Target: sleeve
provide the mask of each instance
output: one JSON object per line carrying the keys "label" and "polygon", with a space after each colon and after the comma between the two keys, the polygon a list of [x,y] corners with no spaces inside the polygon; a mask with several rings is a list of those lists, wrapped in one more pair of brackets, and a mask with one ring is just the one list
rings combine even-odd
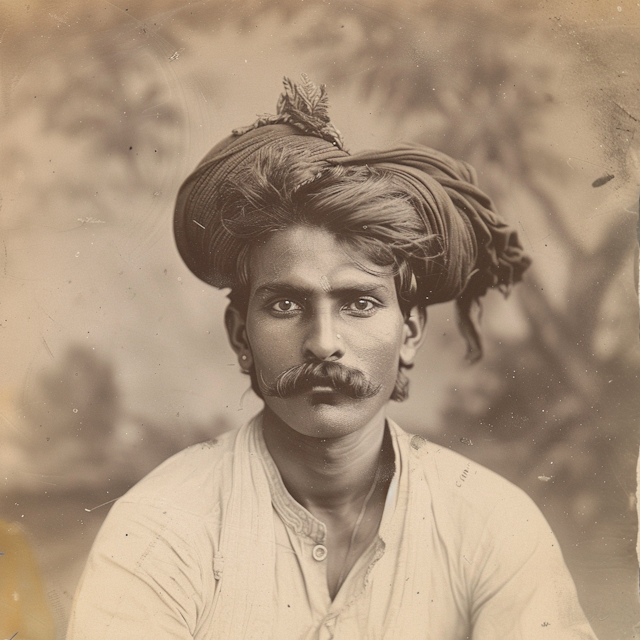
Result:
{"label": "sleeve", "polygon": [[476,569],[475,578],[472,585],[472,640],[494,640],[498,638],[509,638],[513,640],[597,640],[581,609],[573,581],[564,562],[559,545],[548,524],[531,499],[523,493],[502,503],[491,513],[477,547],[473,563]]}
{"label": "sleeve", "polygon": [[148,503],[122,501],[115,504],[96,539],[76,593],[66,640],[120,640],[125,637],[140,640],[188,640],[194,637],[199,608],[203,595],[202,573],[203,559],[198,557],[197,538],[201,523],[191,514],[177,512],[156,502]]}

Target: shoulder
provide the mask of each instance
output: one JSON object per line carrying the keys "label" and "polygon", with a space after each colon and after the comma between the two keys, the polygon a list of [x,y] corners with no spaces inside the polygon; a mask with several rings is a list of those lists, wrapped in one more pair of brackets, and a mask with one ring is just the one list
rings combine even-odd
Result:
{"label": "shoulder", "polygon": [[450,449],[434,444],[422,436],[409,434],[396,426],[398,444],[412,472],[427,484],[430,506],[434,516],[455,521],[459,525],[471,526],[475,523],[479,529],[491,523],[499,527],[507,521],[516,520],[526,526],[535,522],[546,525],[536,505],[523,490],[493,471]]}
{"label": "shoulder", "polygon": [[[216,439],[191,446],[177,453],[158,466],[115,502],[108,514],[95,541],[92,553],[93,560],[107,556],[118,560],[122,567],[153,563],[154,558],[179,553],[184,559],[200,553],[208,547],[206,540],[215,535],[220,525],[221,504],[230,473],[237,431],[227,433]],[[192,559],[194,566],[198,563]]]}
{"label": "shoulder", "polygon": [[110,510],[95,540],[78,590],[68,637],[94,638],[97,629],[105,632],[98,637],[152,637],[191,638],[199,616],[213,600],[215,583],[212,571],[205,570],[213,564],[221,529],[221,503],[229,484],[237,432],[233,431],[213,440],[186,448],[159,465],[117,501]]}
{"label": "shoulder", "polygon": [[228,478],[238,430],[233,430],[225,433],[217,438],[190,446],[167,459],[142,479],[117,501],[115,506],[121,508],[126,504],[141,507],[158,507],[175,509],[185,514],[191,514],[195,516],[205,516],[218,504],[223,482]]}
{"label": "shoulder", "polygon": [[474,638],[491,638],[504,637],[533,638],[543,622],[563,638],[594,638],[580,608],[572,581],[563,559],[559,544],[546,520],[531,498],[522,490],[496,473],[445,447],[438,446],[421,437],[405,433],[396,427],[396,436],[402,462],[409,474],[409,494],[418,498],[412,501],[416,512],[412,513],[413,522],[426,523],[422,528],[430,563],[434,552],[439,551],[456,592],[468,602]]}
{"label": "shoulder", "polygon": [[535,556],[543,567],[558,562],[559,547],[550,527],[535,503],[524,491],[496,473],[453,451],[430,442],[421,436],[399,433],[397,437],[402,459],[408,471],[409,489],[415,516],[429,522],[436,544],[452,558],[465,559],[458,567],[462,575],[467,576],[468,584],[477,584],[487,576],[504,576],[516,573]]}

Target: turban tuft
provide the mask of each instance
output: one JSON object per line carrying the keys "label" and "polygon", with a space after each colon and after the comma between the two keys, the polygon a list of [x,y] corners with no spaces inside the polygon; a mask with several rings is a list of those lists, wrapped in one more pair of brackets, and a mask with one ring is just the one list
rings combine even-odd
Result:
{"label": "turban tuft", "polygon": [[285,91],[281,95],[276,106],[276,115],[265,114],[251,125],[233,130],[234,135],[242,135],[252,130],[266,125],[279,124],[289,124],[306,134],[322,138],[340,149],[344,149],[344,143],[340,134],[330,122],[328,112],[328,98],[325,85],[316,85],[310,81],[306,74],[301,74],[302,82],[298,85],[285,77],[283,83]]}
{"label": "turban tuft", "polygon": [[456,299],[460,329],[467,342],[469,360],[477,360],[481,355],[480,338],[471,316],[472,308],[490,288],[498,288],[506,295],[531,263],[525,254],[515,232],[495,210],[489,197],[478,187],[475,170],[465,162],[455,160],[443,153],[418,144],[407,144],[383,151],[369,151],[353,154],[346,152],[340,134],[329,121],[325,85],[317,87],[304,76],[299,85],[286,78],[275,116],[261,116],[253,125],[236,130],[208,153],[180,188],[175,211],[174,232],[180,254],[191,271],[202,280],[218,288],[232,287],[237,284],[237,258],[247,240],[234,233],[222,205],[226,188],[241,181],[260,154],[285,152],[287,158],[293,158],[300,186],[311,182],[332,166],[368,166],[390,176],[415,209],[424,227],[424,235],[438,238],[438,254],[424,258],[417,279],[417,304],[424,306]]}

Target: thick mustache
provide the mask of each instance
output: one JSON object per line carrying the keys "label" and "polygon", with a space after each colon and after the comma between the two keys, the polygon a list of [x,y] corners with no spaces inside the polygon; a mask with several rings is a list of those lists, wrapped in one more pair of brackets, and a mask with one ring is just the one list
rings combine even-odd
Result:
{"label": "thick mustache", "polygon": [[320,362],[309,362],[294,366],[278,375],[275,381],[271,384],[261,381],[261,389],[264,395],[285,399],[310,391],[317,386],[331,387],[336,391],[352,399],[364,399],[372,397],[377,394],[381,387],[373,383],[362,371],[331,361],[324,361]]}

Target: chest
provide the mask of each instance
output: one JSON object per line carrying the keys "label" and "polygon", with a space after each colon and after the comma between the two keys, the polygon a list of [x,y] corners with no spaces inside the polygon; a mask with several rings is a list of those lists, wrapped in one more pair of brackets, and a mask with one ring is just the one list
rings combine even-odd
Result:
{"label": "chest", "polygon": [[468,606],[464,582],[452,567],[447,554],[435,537],[419,545],[409,557],[400,546],[388,546],[378,536],[355,561],[337,594],[332,598],[328,586],[329,563],[317,553],[317,542],[305,536],[298,536],[276,519],[274,523],[276,535],[276,565],[274,607],[276,611],[275,637],[310,640],[351,640],[359,638],[392,640],[396,638],[413,639],[461,640],[469,636]]}

